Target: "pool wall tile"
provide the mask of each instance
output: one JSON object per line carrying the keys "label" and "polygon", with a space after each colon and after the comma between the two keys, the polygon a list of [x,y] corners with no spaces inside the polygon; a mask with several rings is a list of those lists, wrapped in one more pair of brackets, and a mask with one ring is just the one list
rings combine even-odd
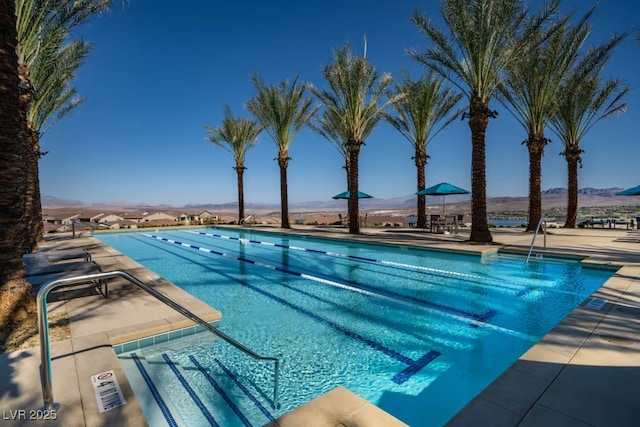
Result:
{"label": "pool wall tile", "polygon": [[141,348],[150,346],[154,344],[154,340],[153,337],[149,337],[147,338],[146,338],[139,340],[139,348]]}
{"label": "pool wall tile", "polygon": [[139,342],[138,340],[122,344],[123,352],[128,352],[133,351],[139,349]]}
{"label": "pool wall tile", "polygon": [[157,344],[166,342],[170,339],[169,338],[167,333],[162,333],[164,334],[160,334],[153,337],[154,341],[154,344]]}
{"label": "pool wall tile", "polygon": [[[112,346],[116,354],[120,354],[142,349],[142,348],[167,342],[171,340],[194,335],[202,332],[206,332],[205,328],[199,325],[195,326],[192,326],[185,328],[159,334],[126,342],[118,344]],[[213,327],[218,327],[219,321],[209,322]]]}

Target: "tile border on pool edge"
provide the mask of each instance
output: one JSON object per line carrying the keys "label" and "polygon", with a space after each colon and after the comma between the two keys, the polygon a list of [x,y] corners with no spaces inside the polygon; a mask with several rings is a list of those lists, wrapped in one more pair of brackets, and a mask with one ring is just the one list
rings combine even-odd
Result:
{"label": "tile border on pool edge", "polygon": [[[112,345],[114,351],[117,355],[141,349],[150,346],[193,335],[207,331],[201,324],[187,327],[157,334],[150,336]],[[220,321],[218,320],[209,323],[216,328]]]}

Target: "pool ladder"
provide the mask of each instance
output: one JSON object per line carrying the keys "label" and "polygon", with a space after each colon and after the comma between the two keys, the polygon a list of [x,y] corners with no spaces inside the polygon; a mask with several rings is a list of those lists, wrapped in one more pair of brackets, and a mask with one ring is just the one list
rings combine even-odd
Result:
{"label": "pool ladder", "polygon": [[37,304],[39,333],[41,354],[41,384],[44,403],[44,410],[51,410],[59,408],[59,404],[54,403],[52,383],[51,360],[46,299],[49,292],[54,289],[61,287],[94,281],[104,280],[119,277],[127,280],[178,312],[256,360],[274,362],[274,382],[272,407],[277,410],[280,406],[278,399],[278,393],[280,362],[278,358],[263,356],[255,352],[211,325],[181,305],[124,271],[114,271],[64,278],[51,281],[42,286],[36,296]]}
{"label": "pool ladder", "polygon": [[544,223],[543,231],[544,237],[544,248],[546,248],[546,221],[543,217],[538,223],[532,239],[532,241],[526,258],[525,263],[528,263],[533,250],[534,244],[539,231],[543,223]]}
{"label": "pool ladder", "polygon": [[[253,214],[251,214],[243,218],[239,221],[239,225],[243,225],[248,224],[251,226],[251,225],[255,224],[255,218]],[[253,219],[253,222],[251,223],[248,222],[249,219]]]}

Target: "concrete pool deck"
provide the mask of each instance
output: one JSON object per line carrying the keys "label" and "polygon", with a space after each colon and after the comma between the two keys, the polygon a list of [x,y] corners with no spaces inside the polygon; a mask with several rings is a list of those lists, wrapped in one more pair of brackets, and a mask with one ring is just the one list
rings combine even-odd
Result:
{"label": "concrete pool deck", "polygon": [[[550,229],[546,238],[546,249],[542,248],[543,236],[537,238],[534,253],[581,257],[585,263],[620,267],[616,274],[448,422],[449,426],[489,425],[496,426],[634,426],[638,424],[637,399],[640,382],[640,236],[629,235],[625,230],[573,229]],[[30,412],[43,406],[38,372],[40,361],[39,347],[0,354],[0,367],[3,377],[0,387],[0,403],[3,425],[58,425],[62,426],[107,425],[145,425],[145,420],[111,346],[118,343],[186,326],[191,323],[150,296],[118,280],[109,284],[109,302],[97,294],[50,303],[49,311],[66,310],[70,319],[71,337],[51,344],[54,396],[61,406],[56,419],[35,421]],[[297,226],[288,232],[324,237],[348,238],[386,244],[483,253],[501,251],[527,252],[533,236],[518,229],[493,229],[494,245],[474,245],[462,243],[468,236],[468,230],[456,235],[435,235],[414,229],[366,228],[361,236],[350,236],[342,229]],[[60,239],[47,241],[40,250],[87,247],[104,271],[123,270],[161,290],[208,321],[219,319],[221,314],[90,236],[76,239]],[[334,403],[345,402],[345,395],[339,391],[318,404],[308,404],[279,419],[275,425],[335,425],[342,420],[348,425],[404,425],[388,418],[375,417],[377,407],[353,400],[360,407],[373,411],[374,417],[362,415],[351,419],[327,417]],[[127,403],[121,407],[99,414],[90,376],[113,369]],[[273,227],[255,227],[265,231],[284,231]]]}

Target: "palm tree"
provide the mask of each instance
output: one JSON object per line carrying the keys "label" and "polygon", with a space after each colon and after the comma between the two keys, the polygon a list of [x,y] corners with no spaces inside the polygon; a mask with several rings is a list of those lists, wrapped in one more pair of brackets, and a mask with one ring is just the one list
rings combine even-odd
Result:
{"label": "palm tree", "polygon": [[26,170],[27,185],[23,200],[25,204],[26,238],[23,245],[24,250],[32,249],[42,237],[41,206],[39,183],[38,161],[41,155],[39,131],[32,120],[34,113],[31,104],[32,100],[42,98],[41,89],[33,80],[34,67],[41,67],[40,75],[46,75],[46,71],[52,71],[51,61],[57,61],[50,55],[61,47],[64,42],[69,39],[71,29],[87,20],[91,15],[108,9],[112,0],[15,0],[16,9],[18,68],[20,83],[20,91],[21,133],[23,142],[26,146],[24,162]]}
{"label": "palm tree", "polygon": [[[590,32],[588,21],[594,10],[595,6],[574,26],[563,25],[556,27],[550,37],[547,37],[542,29],[531,37],[531,45],[526,54],[518,58],[508,66],[508,73],[501,88],[503,103],[525,130],[529,137],[521,143],[527,146],[529,157],[529,206],[527,231],[535,231],[542,216],[541,177],[541,163],[545,146],[551,141],[545,137],[544,131],[558,107],[559,91],[569,72],[578,62],[580,50]],[[545,44],[539,42],[546,38]]]}
{"label": "palm tree", "polygon": [[289,148],[295,136],[310,120],[318,107],[313,107],[311,98],[304,98],[305,85],[298,85],[298,76],[291,83],[287,80],[282,82],[277,86],[267,86],[258,75],[254,75],[252,79],[257,90],[257,95],[247,102],[247,107],[259,121],[275,143],[278,149],[278,155],[277,159],[280,170],[281,214],[281,228],[290,228],[288,209],[288,191],[287,170],[289,159]]}
{"label": "palm tree", "polygon": [[583,138],[594,125],[602,119],[626,112],[626,104],[623,99],[630,89],[619,80],[602,80],[600,76],[602,69],[598,69],[586,78],[581,72],[576,75],[564,86],[560,106],[551,120],[551,127],[553,131],[562,141],[564,145],[564,150],[561,154],[567,160],[568,186],[567,217],[564,228],[575,228],[576,224],[578,206],[578,167],[582,166],[581,154],[585,152],[580,145]]}
{"label": "palm tree", "polygon": [[258,122],[247,118],[237,118],[233,116],[229,106],[225,106],[224,117],[220,128],[212,128],[205,125],[205,130],[210,134],[208,140],[230,152],[234,156],[235,164],[233,168],[237,171],[238,191],[238,224],[244,219],[244,198],[243,175],[246,168],[244,164],[247,151],[257,143],[257,137],[263,128]]}
{"label": "palm tree", "polygon": [[24,274],[22,258],[22,245],[24,237],[24,224],[22,220],[24,209],[22,197],[25,179],[22,165],[23,147],[19,138],[19,92],[18,63],[16,52],[17,39],[16,34],[16,20],[14,0],[0,0],[0,49],[2,53],[0,63],[0,122],[0,283],[0,290],[3,295],[10,295],[9,288],[14,286],[14,281],[20,279]]}
{"label": "palm tree", "polygon": [[492,243],[492,237],[488,225],[486,195],[486,159],[485,134],[489,119],[497,117],[497,112],[489,109],[489,103],[502,79],[506,66],[525,52],[527,41],[558,7],[559,0],[554,0],[537,15],[531,19],[523,1],[518,0],[443,0],[441,12],[449,33],[439,30],[426,16],[417,11],[412,16],[412,20],[434,45],[421,53],[410,49],[409,55],[449,81],[463,93],[469,101],[468,110],[463,115],[467,120],[471,131],[472,153],[471,159],[472,221],[470,242]]}
{"label": "palm tree", "polygon": [[[444,86],[444,80],[429,71],[417,81],[412,81],[408,76],[404,76],[401,84],[395,83],[395,93],[404,95],[393,105],[397,115],[386,114],[386,119],[413,145],[415,154],[413,158],[417,171],[417,190],[419,191],[425,188],[425,167],[429,157],[427,153],[427,145],[434,137],[457,117],[460,112],[450,114],[463,95],[454,93],[452,88]],[[426,228],[426,195],[417,195],[417,227]]]}
{"label": "palm tree", "polygon": [[28,222],[27,226],[29,247],[33,247],[42,237],[43,233],[41,215],[41,199],[39,185],[38,160],[44,155],[40,148],[40,141],[48,129],[85,101],[69,83],[75,78],[77,70],[81,67],[91,50],[91,45],[81,40],[76,40],[69,42],[63,39],[55,41],[49,39],[32,65],[30,71],[32,81],[37,90],[37,95],[29,105],[27,120],[30,131],[27,136],[31,139],[28,145],[33,151],[29,157],[30,185],[27,191],[27,199],[31,201],[30,213],[27,217]]}
{"label": "palm tree", "polygon": [[384,74],[379,80],[379,75],[365,57],[357,57],[351,53],[349,43],[341,49],[334,51],[333,61],[324,67],[323,74],[329,85],[329,90],[321,90],[309,85],[310,90],[319,98],[325,109],[322,116],[326,120],[327,124],[331,122],[337,126],[332,134],[342,139],[347,154],[348,166],[347,171],[350,196],[348,202],[349,234],[359,234],[358,180],[359,176],[358,167],[358,156],[365,139],[372,131],[383,116],[383,111],[393,99],[381,105],[381,97],[393,79],[390,74]]}

